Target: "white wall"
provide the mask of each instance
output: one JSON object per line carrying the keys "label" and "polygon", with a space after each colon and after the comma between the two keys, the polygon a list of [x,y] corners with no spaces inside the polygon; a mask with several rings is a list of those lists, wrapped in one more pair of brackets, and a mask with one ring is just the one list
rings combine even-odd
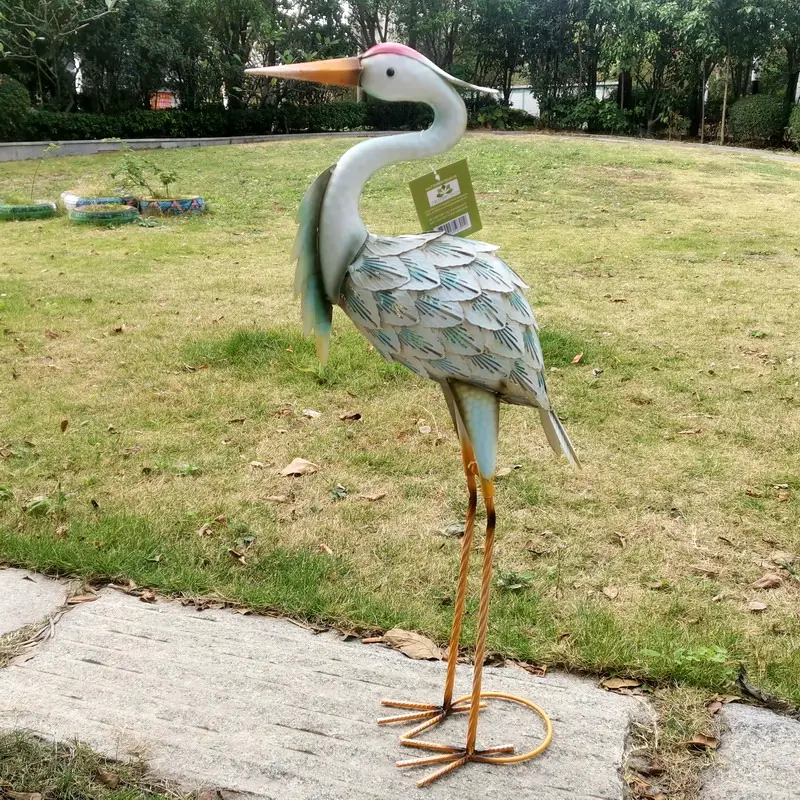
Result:
{"label": "white wall", "polygon": [[[510,105],[514,108],[525,111],[533,116],[538,117],[540,113],[539,103],[531,91],[530,87],[524,86],[512,86],[510,97]],[[617,87],[617,81],[608,81],[604,82],[598,82],[596,89],[596,96],[598,100],[604,100],[609,98],[611,94]]]}

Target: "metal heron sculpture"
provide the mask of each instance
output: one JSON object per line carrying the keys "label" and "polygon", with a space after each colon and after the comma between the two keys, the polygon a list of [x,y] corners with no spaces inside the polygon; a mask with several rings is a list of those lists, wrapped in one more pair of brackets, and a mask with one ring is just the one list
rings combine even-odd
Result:
{"label": "metal heron sculpture", "polygon": [[[359,214],[359,200],[366,181],[381,168],[398,162],[429,157],[449,151],[463,136],[467,121],[466,107],[456,88],[494,93],[452,77],[416,51],[402,44],[386,43],[375,46],[359,57],[249,69],[250,74],[347,86],[361,86],[369,95],[387,101],[419,101],[433,107],[434,121],[427,130],[360,141],[313,182],[301,202],[293,256],[297,261],[295,288],[300,297],[305,334],[315,333],[318,356],[324,362],[327,357],[334,303],[338,305],[383,357],[440,384],[459,438],[469,494],[443,699],[440,704],[384,699],[383,704],[406,712],[379,720],[379,724],[417,723],[401,740],[404,745],[433,751],[434,755],[398,762],[401,767],[437,765],[437,770],[417,784],[422,787],[469,762],[512,763],[533,758],[549,746],[552,730],[548,716],[531,702],[511,695],[482,691],[482,669],[485,653],[495,526],[494,488],[501,402],[537,408],[550,446],[577,466],[574,448],[548,400],[536,320],[522,290],[528,287],[496,253],[498,247],[437,231],[389,237],[369,234]],[[453,693],[472,545],[478,482],[481,486],[487,520],[471,695],[454,699]],[[513,746],[477,747],[478,716],[486,698],[500,698],[523,704],[539,714],[545,725],[545,738],[534,751],[513,755]],[[465,743],[453,746],[418,739],[419,734],[457,712],[469,713]]]}

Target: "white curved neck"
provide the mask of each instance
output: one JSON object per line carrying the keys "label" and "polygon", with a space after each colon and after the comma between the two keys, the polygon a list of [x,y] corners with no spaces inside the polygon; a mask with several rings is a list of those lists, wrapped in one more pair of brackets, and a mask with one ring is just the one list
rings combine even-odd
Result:
{"label": "white curved neck", "polygon": [[429,91],[430,96],[424,100],[434,109],[434,121],[430,128],[423,131],[367,140],[350,149],[336,165],[325,193],[321,213],[319,235],[319,249],[326,292],[333,303],[338,301],[339,291],[347,269],[367,238],[367,230],[360,216],[359,201],[364,185],[375,172],[387,166],[403,161],[425,158],[448,151],[461,139],[466,128],[467,114],[463,100],[453,87],[443,81]]}

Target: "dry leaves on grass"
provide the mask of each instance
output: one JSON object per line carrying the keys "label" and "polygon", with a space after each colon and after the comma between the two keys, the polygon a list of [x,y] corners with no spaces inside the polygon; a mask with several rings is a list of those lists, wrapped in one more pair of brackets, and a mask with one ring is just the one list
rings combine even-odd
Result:
{"label": "dry leaves on grass", "polygon": [[152,604],[156,603],[157,599],[155,592],[151,590],[143,590],[139,596],[139,601]]}
{"label": "dry leaves on grass", "polygon": [[99,782],[108,788],[115,789],[119,787],[120,783],[120,777],[117,773],[109,771],[99,771],[96,776]]}
{"label": "dry leaves on grass", "polygon": [[279,473],[284,476],[302,476],[315,473],[319,470],[319,466],[305,459],[297,457]]}
{"label": "dry leaves on grass", "polygon": [[764,611],[768,608],[767,604],[761,601],[754,600],[748,603],[748,611],[755,613],[760,613]]}
{"label": "dry leaves on grass", "polygon": [[384,491],[385,492],[367,493],[360,493],[356,495],[356,499],[362,499],[367,500],[372,502],[377,501],[384,498],[388,494]]}
{"label": "dry leaves on grass", "polygon": [[636,688],[642,686],[642,681],[637,679],[618,677],[610,677],[602,680],[600,684],[602,688],[604,688],[610,691],[618,692],[619,690]]}
{"label": "dry leaves on grass", "polygon": [[362,419],[362,413],[355,411],[349,411],[351,412],[346,412],[339,415],[339,419],[343,421],[358,421]]}
{"label": "dry leaves on grass", "polygon": [[751,584],[751,588],[766,590],[778,588],[782,585],[783,579],[778,575],[769,571],[760,578]]}
{"label": "dry leaves on grass", "polygon": [[418,660],[442,660],[442,651],[432,640],[415,632],[394,628],[384,634],[384,640],[393,648],[403,653],[410,658]]}
{"label": "dry leaves on grass", "polygon": [[37,792],[30,793],[15,791],[8,789],[2,789],[2,797],[8,800],[42,800],[42,794]]}
{"label": "dry leaves on grass", "polygon": [[495,475],[495,479],[500,479],[505,477],[509,475],[514,471],[521,469],[523,465],[516,464],[509,467],[505,467],[498,469]]}
{"label": "dry leaves on grass", "polygon": [[69,424],[69,420],[67,419],[62,419],[60,423],[60,429],[63,434],[66,430]]}
{"label": "dry leaves on grass", "polygon": [[615,586],[607,586],[602,588],[602,592],[607,598],[612,599],[616,599],[619,595],[619,588]]}
{"label": "dry leaves on grass", "polygon": [[705,751],[708,750],[716,750],[719,743],[716,737],[701,733],[698,732],[689,740],[684,743],[688,746],[693,749]]}
{"label": "dry leaves on grass", "polygon": [[572,364],[579,364],[583,359],[583,352],[580,352],[572,358]]}
{"label": "dry leaves on grass", "polygon": [[311,409],[307,408],[302,410],[302,416],[309,418],[317,418],[321,416],[321,412]]}

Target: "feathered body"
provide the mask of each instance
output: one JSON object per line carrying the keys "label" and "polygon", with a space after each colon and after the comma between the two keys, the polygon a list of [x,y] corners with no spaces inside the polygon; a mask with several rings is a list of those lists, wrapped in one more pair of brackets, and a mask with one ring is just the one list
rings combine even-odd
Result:
{"label": "feathered body", "polygon": [[[447,386],[455,382],[485,389],[507,403],[537,407],[550,445],[574,464],[578,462],[572,444],[550,405],[544,375],[544,365],[535,316],[522,290],[529,288],[498,254],[496,246],[435,231],[413,235],[386,237],[369,234],[355,260],[347,268],[339,295],[339,305],[357,328],[387,361],[401,364],[420,376]],[[326,358],[331,327],[332,304],[325,292],[321,273],[318,240],[319,215],[331,169],[321,174],[305,194],[298,217],[299,229],[293,252],[298,262],[294,289],[300,294],[306,335],[315,332],[320,359]]]}

